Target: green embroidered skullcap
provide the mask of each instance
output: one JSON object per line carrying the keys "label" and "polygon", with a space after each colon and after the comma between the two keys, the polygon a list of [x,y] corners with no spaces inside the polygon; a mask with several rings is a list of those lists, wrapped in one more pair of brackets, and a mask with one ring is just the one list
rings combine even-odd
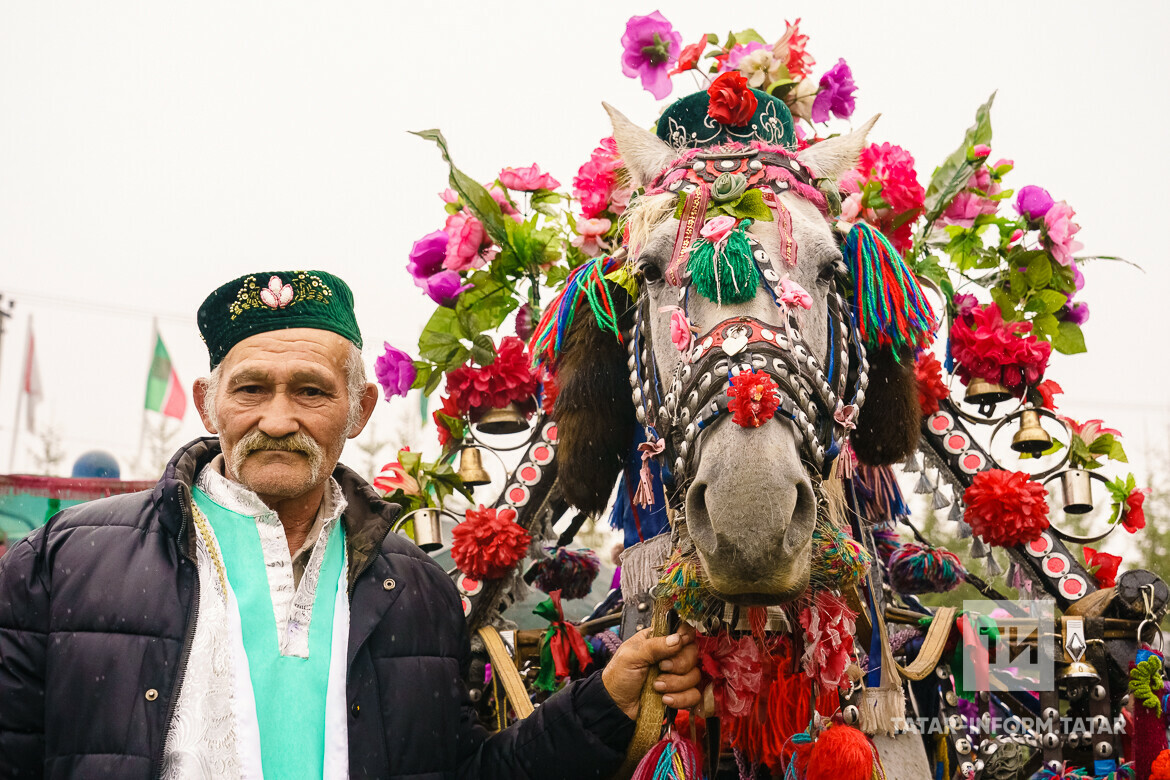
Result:
{"label": "green embroidered skullcap", "polygon": [[361,348],[362,340],[355,316],[352,291],[344,281],[329,273],[318,271],[274,271],[246,275],[225,284],[209,295],[200,307],[197,316],[201,335],[208,348],[212,370],[220,363],[234,345],[251,336],[270,331],[294,328],[311,328],[335,332]]}
{"label": "green embroidered skullcap", "polygon": [[656,130],[658,137],[675,147],[707,147],[734,141],[745,143],[756,141],[783,146],[795,151],[796,140],[793,122],[788,106],[780,99],[759,90],[750,89],[757,99],[757,106],[749,121],[741,126],[724,125],[708,114],[710,98],[706,91],[695,92],[674,102],[661,114]]}

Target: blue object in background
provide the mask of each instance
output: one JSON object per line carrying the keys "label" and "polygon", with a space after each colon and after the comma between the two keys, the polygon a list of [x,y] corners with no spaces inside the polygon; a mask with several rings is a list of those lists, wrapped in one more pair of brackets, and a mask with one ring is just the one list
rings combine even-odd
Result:
{"label": "blue object in background", "polygon": [[71,477],[76,478],[95,478],[120,479],[120,469],[116,460],[112,454],[99,450],[93,450],[80,455],[74,464]]}

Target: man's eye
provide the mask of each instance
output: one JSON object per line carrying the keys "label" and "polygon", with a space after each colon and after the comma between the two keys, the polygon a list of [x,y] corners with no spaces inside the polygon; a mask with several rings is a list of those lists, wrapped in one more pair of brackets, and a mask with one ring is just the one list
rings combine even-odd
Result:
{"label": "man's eye", "polygon": [[258,394],[263,390],[259,386],[253,385],[247,385],[245,386],[241,386],[236,389],[236,393],[247,394]]}
{"label": "man's eye", "polygon": [[311,387],[306,387],[301,390],[302,394],[312,397],[316,397],[325,395],[325,392],[319,388]]}

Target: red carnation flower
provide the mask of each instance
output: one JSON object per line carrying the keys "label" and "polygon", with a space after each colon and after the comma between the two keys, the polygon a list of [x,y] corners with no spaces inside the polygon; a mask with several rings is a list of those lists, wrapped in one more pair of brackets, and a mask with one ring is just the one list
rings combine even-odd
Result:
{"label": "red carnation flower", "polygon": [[1149,489],[1139,489],[1131,492],[1126,499],[1126,509],[1121,521],[1126,530],[1130,533],[1135,533],[1146,526],[1143,504]]}
{"label": "red carnation flower", "polygon": [[772,418],[779,405],[776,382],[767,374],[752,372],[742,372],[731,378],[731,386],[727,392],[730,401],[728,407],[733,414],[733,421],[744,427],[758,427]]}
{"label": "red carnation flower", "polygon": [[963,499],[966,506],[963,518],[986,543],[998,546],[1012,546],[1034,541],[1049,527],[1047,493],[1042,485],[1031,480],[1026,473],[993,469],[975,474],[972,484],[964,493]]}
{"label": "red carnation flower", "polygon": [[916,361],[915,372],[921,409],[924,416],[932,415],[939,410],[939,402],[949,396],[949,392],[942,378],[942,366],[933,353],[929,352],[923,352]]}
{"label": "red carnation flower", "polygon": [[1082,548],[1087,568],[1092,572],[1100,587],[1105,588],[1115,586],[1119,567],[1122,561],[1122,557],[1099,551],[1087,545]]}
{"label": "red carnation flower", "polygon": [[525,555],[532,538],[515,522],[516,512],[508,507],[498,510],[480,505],[478,509],[469,508],[466,512],[466,519],[455,527],[452,533],[452,559],[463,573],[482,579],[497,579],[506,575]]}
{"label": "red carnation flower", "polygon": [[705,35],[700,42],[686,46],[682,50],[678,60],[674,69],[668,72],[668,75],[673,76],[684,72],[696,68],[701,55],[708,43]]}
{"label": "red carnation flower", "polygon": [[708,116],[723,124],[738,127],[748,124],[758,105],[758,99],[748,86],[746,78],[739,71],[729,71],[717,77],[711,84],[707,91],[709,97]]}
{"label": "red carnation flower", "polygon": [[502,339],[498,347],[495,361],[487,366],[480,367],[462,366],[447,374],[447,391],[461,413],[493,408],[501,408],[512,402],[527,402],[537,390],[538,381],[530,365],[530,359],[522,340],[514,336],[509,336]]}

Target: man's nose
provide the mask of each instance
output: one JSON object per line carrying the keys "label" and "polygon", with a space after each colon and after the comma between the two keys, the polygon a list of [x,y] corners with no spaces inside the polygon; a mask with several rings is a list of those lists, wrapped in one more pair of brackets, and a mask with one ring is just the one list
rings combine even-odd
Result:
{"label": "man's nose", "polygon": [[261,431],[272,438],[280,438],[297,432],[300,426],[296,414],[295,406],[287,394],[278,391],[264,407],[258,426]]}

